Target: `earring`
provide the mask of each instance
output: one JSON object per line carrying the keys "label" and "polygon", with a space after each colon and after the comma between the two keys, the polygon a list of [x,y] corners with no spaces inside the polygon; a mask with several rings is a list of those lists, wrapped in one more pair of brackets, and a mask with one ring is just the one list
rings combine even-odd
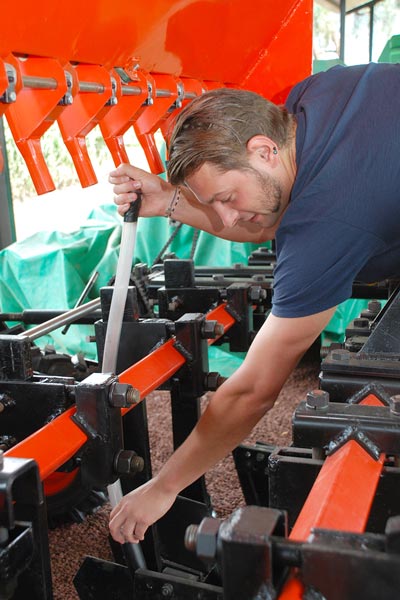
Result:
{"label": "earring", "polygon": [[276,154],[274,155],[278,154],[278,151],[276,147],[273,147],[273,154]]}

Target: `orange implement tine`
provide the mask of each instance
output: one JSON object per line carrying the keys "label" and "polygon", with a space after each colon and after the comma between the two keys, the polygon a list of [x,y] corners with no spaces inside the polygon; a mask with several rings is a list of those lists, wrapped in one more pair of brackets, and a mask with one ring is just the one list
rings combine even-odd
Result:
{"label": "orange implement tine", "polygon": [[[137,138],[143,149],[151,171],[153,173],[163,173],[165,170],[165,166],[159,153],[154,136],[155,132],[159,129],[163,121],[168,118],[170,109],[174,104],[178,96],[178,91],[179,79],[171,75],[165,74],[154,74],[152,80],[155,86],[154,95],[154,103],[146,107],[134,123],[134,128]],[[157,97],[157,90],[167,91],[163,96]]]}
{"label": "orange implement tine", "polygon": [[[323,465],[291,532],[289,538],[295,541],[306,541],[314,528],[321,528],[360,533],[364,531],[386,456],[382,453],[377,461],[371,456],[355,440],[351,440],[325,460]],[[302,600],[304,588],[294,571],[279,596],[279,600]],[[378,406],[383,403],[371,393],[359,404],[374,406]]]}

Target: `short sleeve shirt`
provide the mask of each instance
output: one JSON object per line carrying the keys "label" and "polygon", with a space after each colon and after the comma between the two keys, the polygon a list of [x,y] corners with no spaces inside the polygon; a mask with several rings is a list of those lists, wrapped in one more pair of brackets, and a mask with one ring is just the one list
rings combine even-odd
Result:
{"label": "short sleeve shirt", "polygon": [[286,103],[288,109],[297,119],[296,148],[297,173],[289,204],[276,234],[277,264],[274,275],[273,314],[282,317],[300,317],[320,312],[336,305],[351,296],[353,281],[374,282],[400,275],[400,65],[371,64],[352,67],[336,67],[308,78],[293,88]]}

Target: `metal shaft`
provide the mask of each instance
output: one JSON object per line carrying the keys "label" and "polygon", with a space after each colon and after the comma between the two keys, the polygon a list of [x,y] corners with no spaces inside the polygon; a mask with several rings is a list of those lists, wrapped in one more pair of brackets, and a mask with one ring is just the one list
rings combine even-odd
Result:
{"label": "metal shaft", "polygon": [[29,330],[18,335],[21,338],[28,338],[34,340],[48,334],[62,326],[66,325],[87,314],[92,312],[96,309],[100,307],[101,303],[100,299],[98,298],[85,304],[72,309],[64,313]]}

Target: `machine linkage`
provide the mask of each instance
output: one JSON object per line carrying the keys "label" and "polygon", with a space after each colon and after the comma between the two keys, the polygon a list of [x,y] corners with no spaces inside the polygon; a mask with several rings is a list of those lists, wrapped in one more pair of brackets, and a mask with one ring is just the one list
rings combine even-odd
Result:
{"label": "machine linkage", "polygon": [[[346,343],[332,348],[322,363],[320,389],[310,391],[293,416],[293,445],[283,449],[259,443],[251,447],[239,446],[233,454],[247,505],[223,521],[215,519],[203,477],[184,490],[166,516],[149,529],[142,546],[144,561],[139,564],[129,545],[112,544],[115,561],[111,563],[87,556],[74,581],[80,600],[133,598],[151,600],[160,598],[245,600],[255,598],[294,600],[309,597],[327,600],[393,598],[399,593],[399,466],[398,406],[396,365],[400,335],[396,329],[399,294],[392,294],[383,310],[373,301],[366,312],[348,327]],[[80,382],[71,376],[38,374],[31,356],[37,352],[28,331],[13,330],[0,334],[0,399],[4,456],[0,473],[2,502],[0,551],[2,598],[13,600],[23,598],[28,585],[33,600],[53,600],[46,520],[52,502],[84,492],[103,488],[120,477],[124,494],[152,477],[145,397],[156,388],[170,391],[174,448],[180,445],[199,419],[201,397],[224,381],[217,373],[209,373],[207,346],[211,343],[229,343],[231,350],[246,351],[254,336],[256,314],[265,316],[271,301],[271,279],[238,268],[222,278],[220,273],[202,286],[192,262],[168,259],[150,275],[140,266],[154,315],[143,319],[138,289],[129,287],[115,375],[90,371]],[[99,361],[103,353],[112,288],[102,288],[100,298],[92,310]],[[22,414],[32,411],[31,430]],[[66,324],[60,315],[52,315],[58,327]],[[340,371],[340,386],[330,380]],[[339,588],[337,584],[338,569],[341,575]]]}

